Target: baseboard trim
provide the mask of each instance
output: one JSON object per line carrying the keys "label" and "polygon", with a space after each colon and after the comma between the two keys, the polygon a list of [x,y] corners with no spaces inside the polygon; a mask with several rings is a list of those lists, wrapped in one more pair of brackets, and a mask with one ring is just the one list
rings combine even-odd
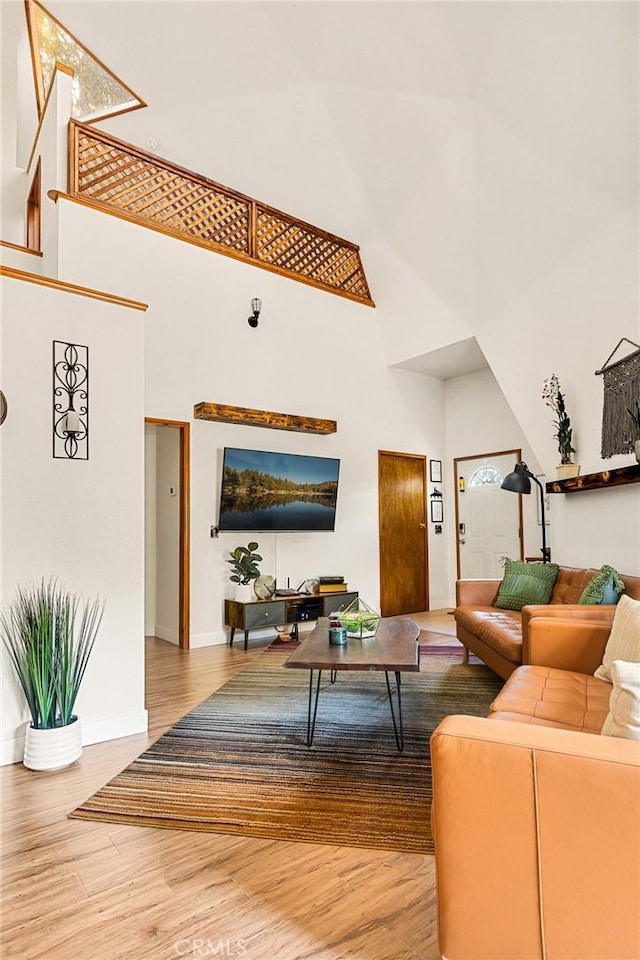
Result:
{"label": "baseboard trim", "polygon": [[154,631],[154,636],[178,646],[179,642],[178,632],[176,630],[156,624]]}
{"label": "baseboard trim", "polygon": [[147,732],[148,728],[148,712],[145,708],[138,711],[107,718],[101,720],[85,721],[81,716],[83,746],[98,743]]}
{"label": "baseboard trim", "polygon": [[227,643],[227,636],[224,630],[223,630],[195,635],[191,635],[189,642],[190,648],[192,649],[216,645],[223,645]]}
{"label": "baseboard trim", "polygon": [[24,734],[11,740],[2,741],[0,745],[0,766],[10,765],[15,763],[22,762],[24,754],[25,735]]}
{"label": "baseboard trim", "polygon": [[[82,744],[85,746],[147,732],[148,728],[148,713],[145,708],[134,713],[124,714],[100,720],[86,721],[81,718],[82,736]],[[25,732],[12,739],[0,742],[0,766],[22,762],[24,754]],[[24,731],[26,723],[19,728]]]}

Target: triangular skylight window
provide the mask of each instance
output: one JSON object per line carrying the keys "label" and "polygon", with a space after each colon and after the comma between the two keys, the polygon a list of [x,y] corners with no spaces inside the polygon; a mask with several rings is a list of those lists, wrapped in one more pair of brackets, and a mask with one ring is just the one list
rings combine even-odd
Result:
{"label": "triangular skylight window", "polygon": [[42,114],[57,62],[73,71],[72,98],[72,116],[76,119],[87,121],[132,110],[147,105],[103,64],[54,17],[35,0],[25,0],[35,78],[38,113]]}

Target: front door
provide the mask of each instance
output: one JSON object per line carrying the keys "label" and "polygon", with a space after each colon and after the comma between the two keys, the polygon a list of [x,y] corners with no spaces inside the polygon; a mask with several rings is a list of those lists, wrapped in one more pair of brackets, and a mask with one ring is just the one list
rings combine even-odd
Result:
{"label": "front door", "polygon": [[463,458],[455,460],[458,536],[458,576],[462,579],[502,578],[503,572],[503,558],[522,559],[522,538],[521,497],[501,489],[501,483],[505,476],[513,470],[515,461],[520,459],[519,451],[513,451]]}
{"label": "front door", "polygon": [[379,451],[379,528],[381,613],[385,617],[428,610],[428,567],[426,509],[426,457],[418,455]]}

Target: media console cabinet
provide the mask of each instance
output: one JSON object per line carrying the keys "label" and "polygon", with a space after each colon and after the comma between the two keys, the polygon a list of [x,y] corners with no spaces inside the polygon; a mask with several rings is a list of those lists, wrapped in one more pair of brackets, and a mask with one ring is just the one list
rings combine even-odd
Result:
{"label": "media console cabinet", "polygon": [[264,600],[247,601],[225,600],[224,617],[225,626],[230,628],[229,643],[232,647],[236,628],[244,631],[244,649],[247,650],[249,631],[284,624],[293,624],[292,638],[297,639],[298,634],[297,625],[301,622],[314,621],[333,612],[343,610],[358,597],[358,592],[349,591],[343,593],[315,594],[311,595],[301,594]]}

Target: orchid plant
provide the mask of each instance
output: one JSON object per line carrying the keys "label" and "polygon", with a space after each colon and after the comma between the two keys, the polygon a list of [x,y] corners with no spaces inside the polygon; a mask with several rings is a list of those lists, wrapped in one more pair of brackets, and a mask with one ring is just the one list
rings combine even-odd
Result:
{"label": "orchid plant", "polygon": [[554,435],[558,442],[558,447],[561,457],[561,464],[567,464],[572,463],[571,454],[575,452],[572,442],[572,429],[570,419],[566,411],[564,396],[560,389],[558,376],[554,374],[544,382],[542,397],[545,402],[554,412],[556,416],[555,422],[557,430]]}

